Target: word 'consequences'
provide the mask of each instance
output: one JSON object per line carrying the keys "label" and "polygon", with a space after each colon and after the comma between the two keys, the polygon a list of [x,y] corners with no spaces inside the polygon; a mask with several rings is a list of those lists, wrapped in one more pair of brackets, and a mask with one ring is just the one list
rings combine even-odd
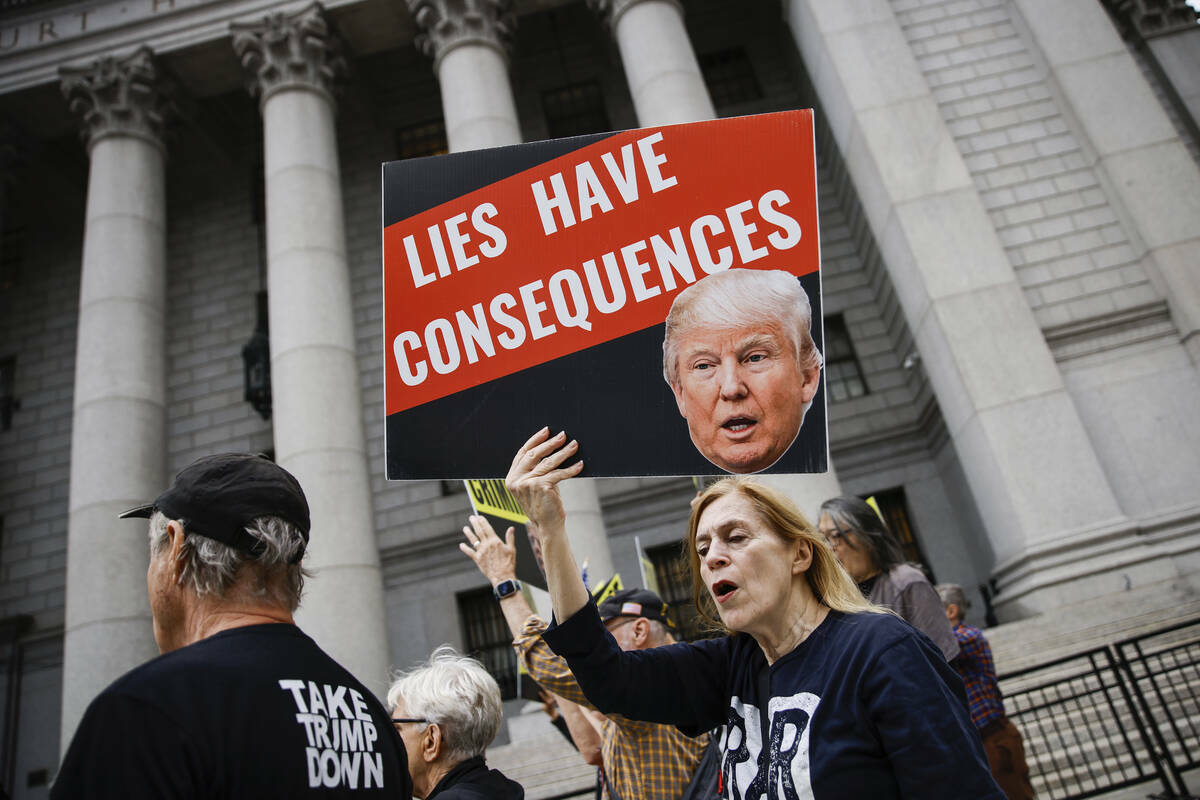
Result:
{"label": "word 'consequences'", "polygon": [[592,330],[592,316],[614,314],[631,302],[639,303],[697,280],[697,266],[703,276],[732,268],[736,260],[745,265],[770,255],[769,247],[781,252],[798,245],[803,234],[799,222],[782,210],[791,201],[783,189],[771,189],[755,200],[746,200],[723,209],[723,215],[704,214],[684,226],[673,227],[663,235],[656,234],[551,274],[547,281],[537,280],[456,311],[453,319],[436,318],[427,323],[422,331],[404,330],[392,340],[393,353],[401,379],[408,386],[418,386],[428,378],[430,366],[436,374],[450,374],[461,366],[496,356],[497,347],[512,351],[526,343],[555,335],[560,327]]}
{"label": "word 'consequences'", "polygon": [[279,681],[280,688],[291,693],[297,708],[296,721],[303,726],[307,742],[306,754],[309,788],[346,786],[350,789],[384,787],[382,755],[374,750],[379,735],[362,694],[346,687],[292,679]]}

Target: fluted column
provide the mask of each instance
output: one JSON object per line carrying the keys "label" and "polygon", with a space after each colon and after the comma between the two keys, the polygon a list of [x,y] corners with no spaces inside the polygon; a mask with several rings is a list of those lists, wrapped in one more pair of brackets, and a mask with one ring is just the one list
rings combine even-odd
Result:
{"label": "fluted column", "polygon": [[507,52],[515,22],[511,9],[511,0],[405,0],[420,31],[415,43],[421,52],[433,59],[440,86],[448,148],[452,152],[515,144],[523,141],[508,73]]}
{"label": "fluted column", "polygon": [[337,42],[318,3],[293,13],[274,13],[259,21],[232,25],[233,45],[249,77],[251,92],[259,97],[263,124],[267,233],[267,260],[274,432],[277,461],[297,476],[311,505],[312,533],[308,563],[318,574],[309,584],[297,621],[319,644],[377,693],[387,684],[388,654],[381,573],[374,527],[363,423],[335,122],[334,85],[346,68]]}
{"label": "fluted column", "polygon": [[70,475],[61,741],[63,753],[87,705],[112,680],[156,654],[145,584],[148,549],[146,536],[116,515],[159,494],[165,479],[165,341],[166,271],[163,118],[167,105],[152,51],[145,47],[125,58],[104,58],[87,67],[61,69],[62,89],[73,112],[81,115],[90,163],[80,285]]}
{"label": "fluted column", "polygon": [[645,127],[712,119],[716,114],[683,21],[683,10],[678,0],[588,0],[588,4],[609,24],[617,42],[639,124]]}

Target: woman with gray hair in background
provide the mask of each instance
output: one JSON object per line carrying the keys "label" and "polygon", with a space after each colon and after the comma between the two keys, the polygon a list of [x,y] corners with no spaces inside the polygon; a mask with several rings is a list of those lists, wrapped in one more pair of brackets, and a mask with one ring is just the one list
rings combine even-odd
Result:
{"label": "woman with gray hair in background", "polygon": [[818,528],[843,566],[870,602],[890,608],[906,621],[930,638],[949,662],[959,655],[959,646],[945,615],[940,598],[924,574],[917,568],[905,562],[901,547],[877,512],[862,499],[851,496],[843,496],[826,500],[820,508]]}
{"label": "woman with gray hair in background", "polygon": [[415,798],[444,800],[524,800],[524,791],[521,786],[485,764],[484,752],[499,730],[502,715],[500,689],[495,680],[477,660],[458,654],[450,645],[442,645],[433,652],[428,662],[395,677],[387,696],[394,723],[406,748]]}

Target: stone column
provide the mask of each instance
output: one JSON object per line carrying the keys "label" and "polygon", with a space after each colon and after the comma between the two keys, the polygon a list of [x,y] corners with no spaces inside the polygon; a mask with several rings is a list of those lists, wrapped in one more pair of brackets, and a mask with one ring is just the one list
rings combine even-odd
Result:
{"label": "stone column", "polygon": [[[1002,612],[1011,617],[1106,591],[1083,585],[1090,576],[1135,555],[1134,527],[1121,508],[954,141],[910,49],[888,0],[865,0],[851,4],[830,0],[787,0],[784,12],[877,240],[909,327],[912,331],[996,557]],[[1058,41],[1075,43],[1087,38],[1077,32]]]}
{"label": "stone column", "polygon": [[81,272],[71,448],[61,740],[63,754],[87,705],[112,680],[156,654],[145,583],[149,544],[144,527],[117,519],[120,512],[156,496],[165,488],[165,373],[166,249],[163,120],[167,105],[152,51],[143,48],[124,58],[104,57],[88,67],[61,69],[62,89],[73,111],[81,116],[90,163]]}
{"label": "stone column", "polygon": [[712,119],[716,114],[683,21],[683,10],[678,0],[588,0],[589,6],[599,13],[613,32],[617,42],[639,124],[645,127]]}
{"label": "stone column", "polygon": [[826,500],[843,494],[832,459],[827,472],[818,474],[769,474],[758,476],[758,479],[786,494],[815,526],[818,522],[818,513],[820,505]]}
{"label": "stone column", "polygon": [[[1200,171],[1100,3],[1089,0],[1064,0],[1046,5],[1032,0],[1014,0],[1057,84],[1064,103],[1070,108],[1113,191],[1131,218],[1148,256],[1146,263],[1158,279],[1184,344],[1196,364],[1200,364],[1200,277],[1196,265],[1200,244]],[[1154,15],[1148,17],[1141,0],[1126,8],[1134,25],[1147,26],[1157,22],[1171,31],[1170,20],[1190,16],[1189,32],[1172,34],[1192,43],[1187,52],[1178,52],[1175,66],[1185,77],[1181,89],[1194,95],[1198,62],[1195,13],[1180,0],[1154,4]],[[1165,38],[1154,55],[1172,55]]]}
{"label": "stone column", "polygon": [[[406,0],[420,31],[416,46],[433,60],[440,84],[448,143],[451,152],[516,144],[522,140],[508,73],[507,55],[515,22],[511,10],[511,0]],[[591,479],[575,479],[562,484],[561,491],[568,518],[568,535],[579,563],[587,559],[589,579],[593,586],[611,577],[614,568],[596,484]]]}
{"label": "stone column", "polygon": [[275,12],[257,22],[232,24],[233,45],[249,77],[251,91],[260,98],[264,144],[268,285],[274,434],[277,461],[297,476],[310,502],[313,528],[308,563],[318,574],[308,585],[297,622],[328,652],[377,693],[385,687],[389,662],[382,583],[366,452],[335,123],[334,83],[346,69],[337,42],[318,3],[292,13]]}
{"label": "stone column", "polygon": [[433,59],[440,86],[448,148],[454,152],[521,143],[522,137],[508,73],[508,52],[515,23],[510,0],[406,0],[420,32],[416,40],[417,49]]}

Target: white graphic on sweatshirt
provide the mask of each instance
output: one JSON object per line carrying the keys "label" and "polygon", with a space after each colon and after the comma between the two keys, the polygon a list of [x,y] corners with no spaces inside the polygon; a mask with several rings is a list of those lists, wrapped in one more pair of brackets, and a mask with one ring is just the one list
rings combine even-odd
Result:
{"label": "white graphic on sweatshirt", "polygon": [[811,719],[821,699],[810,693],[799,693],[791,696],[770,698],[768,705],[769,728],[764,761],[760,765],[759,758],[764,749],[760,711],[755,705],[742,702],[736,695],[731,699],[727,720],[719,743],[723,753],[720,782],[722,800],[813,800],[809,756]]}
{"label": "white graphic on sweatshirt", "polygon": [[295,679],[279,680],[280,688],[291,693],[297,708],[296,721],[304,727],[308,745],[305,749],[309,787],[346,787],[350,789],[384,787],[382,755],[374,750],[379,734],[362,694],[355,689]]}

